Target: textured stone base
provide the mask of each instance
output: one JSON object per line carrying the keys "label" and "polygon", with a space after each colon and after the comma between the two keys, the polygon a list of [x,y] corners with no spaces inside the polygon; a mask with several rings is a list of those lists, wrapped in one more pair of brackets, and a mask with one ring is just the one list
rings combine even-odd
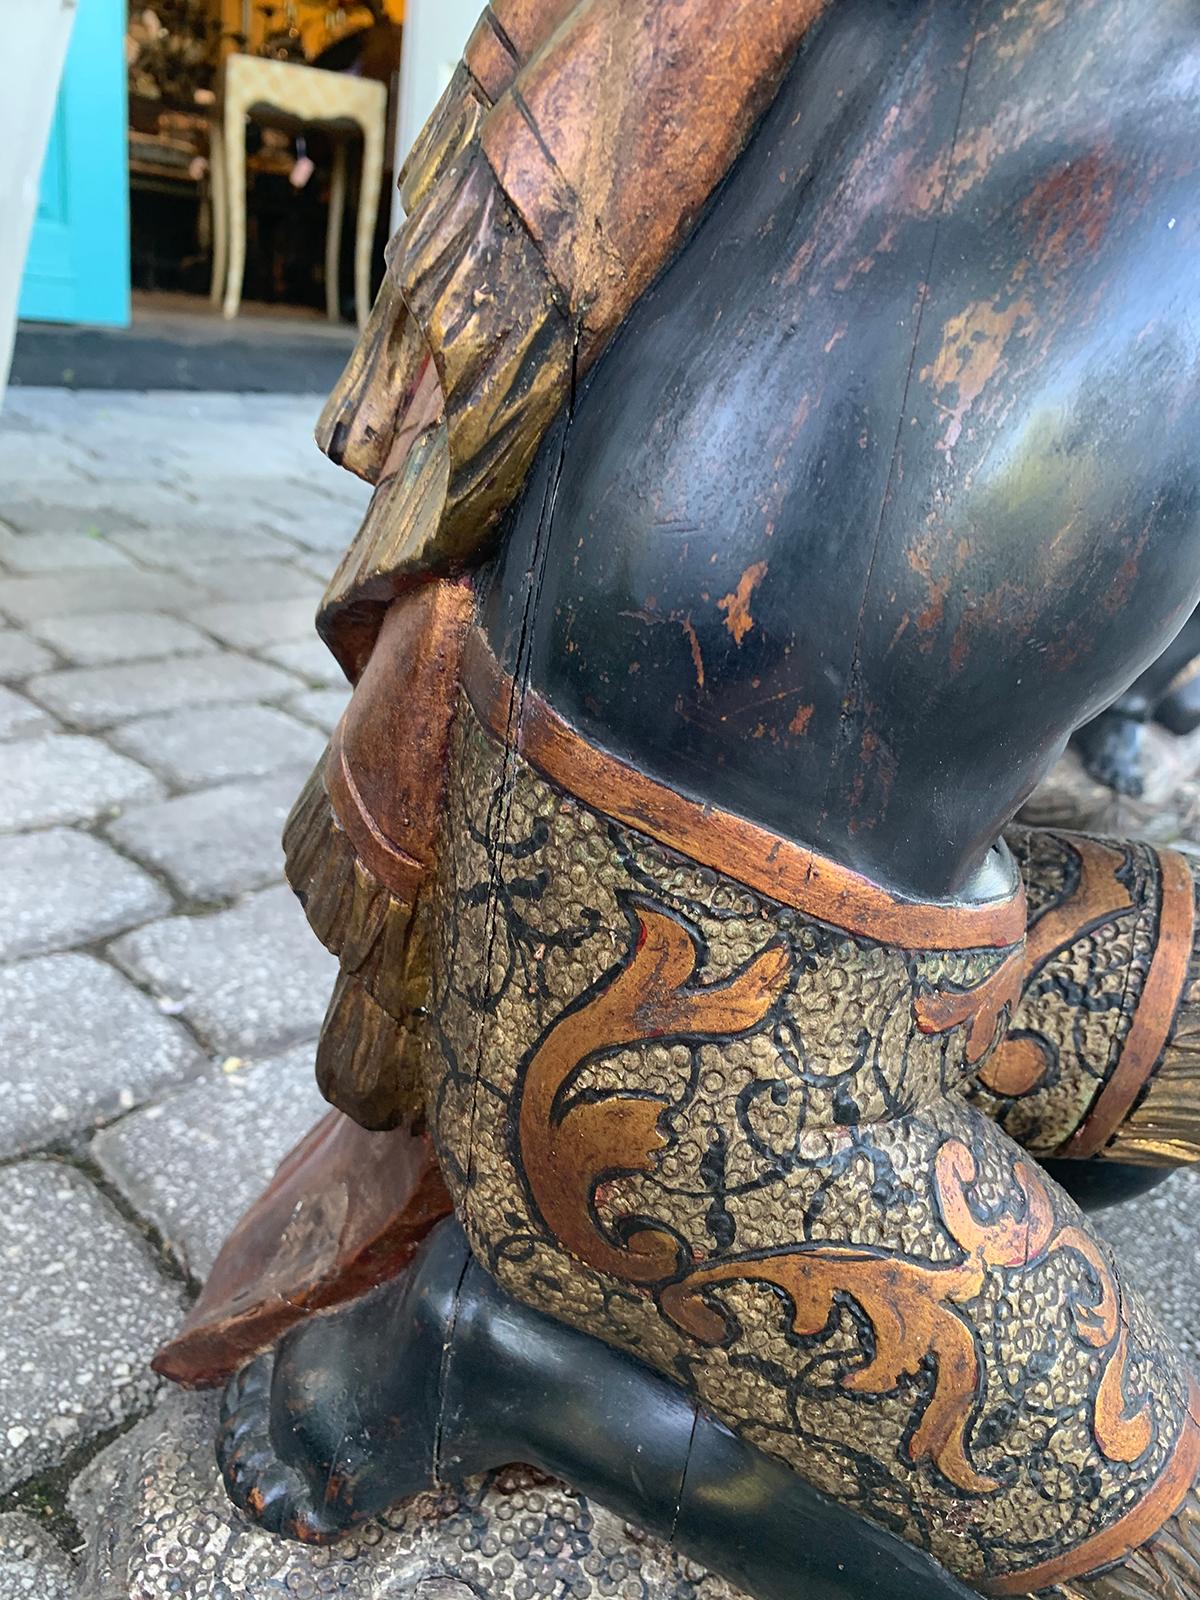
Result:
{"label": "textured stone base", "polygon": [[223,1600],[284,1595],[294,1600],[336,1595],[345,1600],[532,1600],[545,1595],[580,1600],[610,1595],[625,1600],[742,1600],[737,1591],[577,1494],[517,1466],[460,1494],[426,1495],[331,1547],[316,1549],[272,1538],[246,1523],[227,1501],[213,1459],[216,1399],[171,1392],[153,1414],[101,1454],[75,1483],[70,1504],[86,1538],[78,1594],[96,1600]]}

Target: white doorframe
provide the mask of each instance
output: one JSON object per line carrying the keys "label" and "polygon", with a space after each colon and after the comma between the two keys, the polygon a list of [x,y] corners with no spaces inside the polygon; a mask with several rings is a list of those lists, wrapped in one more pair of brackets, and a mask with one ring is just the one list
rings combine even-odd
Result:
{"label": "white doorframe", "polygon": [[[403,27],[398,110],[396,121],[396,172],[400,168],[428,116],[452,76],[483,7],[482,0],[407,0]],[[393,195],[392,227],[394,232],[404,217],[398,194]]]}
{"label": "white doorframe", "polygon": [[75,12],[74,0],[0,0],[0,20],[4,25],[4,49],[0,53],[0,241],[0,399],[2,403],[11,363],[18,301],[38,197],[42,165]]}

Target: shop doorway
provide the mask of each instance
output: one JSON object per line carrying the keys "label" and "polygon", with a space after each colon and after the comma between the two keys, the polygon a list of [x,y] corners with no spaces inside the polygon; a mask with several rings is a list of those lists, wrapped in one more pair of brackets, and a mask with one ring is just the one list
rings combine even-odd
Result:
{"label": "shop doorway", "polygon": [[[22,382],[23,348],[54,335],[54,363],[70,367],[62,324],[111,327],[152,323],[156,341],[178,339],[194,369],[201,349],[265,339],[281,349],[281,322],[294,330],[285,338],[303,341],[309,331],[328,350],[331,305],[347,350],[354,338],[354,238],[360,166],[351,129],[343,230],[333,297],[327,294],[327,223],[339,160],[337,140],[316,127],[272,125],[270,116],[247,120],[245,266],[240,314],[226,324],[213,285],[215,225],[213,163],[223,61],[234,53],[383,82],[387,87],[384,172],[379,187],[371,292],[377,287],[390,220],[402,0],[80,0],[78,17],[42,178],[39,210],[22,289],[14,381]],[[198,341],[198,322],[210,331]]]}

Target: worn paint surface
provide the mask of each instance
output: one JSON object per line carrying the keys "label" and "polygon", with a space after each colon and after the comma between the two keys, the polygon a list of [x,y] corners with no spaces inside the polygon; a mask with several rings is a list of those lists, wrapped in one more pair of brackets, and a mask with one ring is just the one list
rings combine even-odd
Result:
{"label": "worn paint surface", "polygon": [[[1068,731],[1138,671],[1186,616],[1200,583],[1200,278],[1191,267],[1200,238],[1200,30],[1177,0],[891,5],[849,0],[815,27],[771,112],[690,242],[641,302],[577,399],[568,429],[547,446],[514,521],[487,622],[498,651],[593,737],[682,787],[763,821],[918,895],[957,894],[985,867],[987,848]],[[530,627],[525,604],[534,572],[539,603]]]}

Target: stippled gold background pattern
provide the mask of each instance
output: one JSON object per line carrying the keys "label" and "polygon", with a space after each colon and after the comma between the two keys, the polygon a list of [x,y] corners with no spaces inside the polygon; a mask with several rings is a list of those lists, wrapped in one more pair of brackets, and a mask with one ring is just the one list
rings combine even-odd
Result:
{"label": "stippled gold background pattern", "polygon": [[[1154,853],[1148,845],[1107,841],[1125,854],[1122,878],[1133,902],[1053,955],[1028,981],[1010,1032],[1035,1034],[1048,1051],[1046,1074],[1034,1088],[1020,1095],[996,1094],[976,1078],[965,1079],[963,1091],[969,1099],[1026,1148],[1043,1155],[1053,1154],[1081,1125],[1114,1068],[1133,1020],[1154,950],[1158,918]],[[1068,838],[1049,830],[1013,829],[1006,836],[1025,881],[1030,925],[1069,897],[1080,869]]]}
{"label": "stippled gold background pattern", "polygon": [[[491,741],[464,706],[457,719],[434,933],[435,971],[426,1085],[429,1112],[450,1187],[478,1257],[518,1297],[626,1349],[688,1385],[724,1421],[826,1490],[925,1547],[959,1574],[978,1582],[1037,1563],[1106,1527],[1139,1501],[1169,1455],[1186,1411],[1186,1373],[1134,1294],[1121,1296],[1129,1346],[1123,1396],[1153,1418],[1146,1448],[1135,1461],[1109,1460],[1096,1442],[1096,1393],[1111,1354],[1081,1339],[1079,1313],[1100,1296],[1096,1271],[1072,1248],[985,1272],[975,1297],[945,1311],[969,1330],[980,1372],[964,1437],[972,1467],[997,1485],[985,1494],[956,1487],[931,1460],[912,1461],[907,1447],[941,1380],[934,1361],[917,1362],[877,1393],[850,1393],[844,1380],[866,1364],[877,1335],[854,1295],[853,1263],[819,1333],[797,1336],[782,1292],[756,1280],[722,1285],[717,1298],[731,1330],[720,1346],[698,1343],[662,1313],[655,1288],[638,1288],[575,1260],[539,1217],[523,1167],[516,1120],[526,1064],[558,1020],[613,981],[637,938],[637,908],[652,905],[689,931],[702,985],[730,977],[781,936],[793,956],[788,984],[760,1026],[734,1040],[649,1040],[589,1057],[569,1086],[574,1101],[642,1089],[668,1101],[659,1123],[667,1143],[651,1171],[608,1175],[591,1197],[595,1227],[615,1239],[638,1220],[669,1225],[694,1263],[710,1264],[756,1252],[849,1247],[930,1271],[958,1262],[964,1253],[945,1224],[934,1174],[939,1149],[958,1140],[975,1163],[969,1203],[978,1220],[1020,1213],[1019,1153],[986,1118],[946,1094],[962,1076],[962,1031],[922,1035],[913,1022],[914,997],[946,974],[964,988],[986,976],[998,952],[932,956],[887,949],[815,922],[688,862],[577,804]],[[1056,1228],[1085,1228],[1070,1202],[1050,1185]]]}

